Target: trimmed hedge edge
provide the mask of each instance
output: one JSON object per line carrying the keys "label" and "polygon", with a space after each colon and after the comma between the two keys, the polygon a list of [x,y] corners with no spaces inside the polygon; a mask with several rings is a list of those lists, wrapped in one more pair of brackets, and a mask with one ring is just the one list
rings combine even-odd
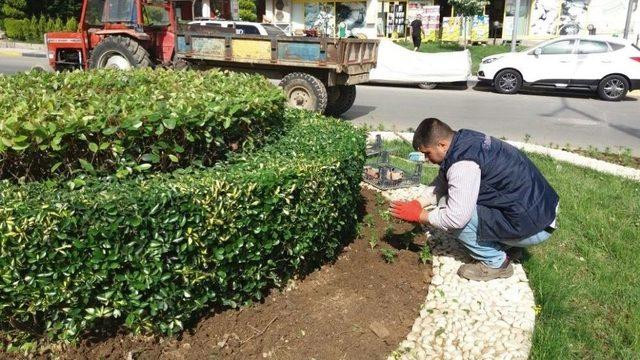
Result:
{"label": "trimmed hedge edge", "polygon": [[80,335],[114,321],[132,332],[157,332],[172,334],[182,329],[185,322],[212,305],[238,306],[262,297],[265,289],[282,284],[295,273],[314,268],[326,260],[334,258],[344,237],[352,233],[355,226],[362,166],[365,160],[365,133],[348,124],[305,112],[287,111],[292,128],[277,141],[252,154],[235,157],[233,162],[186,174],[161,174],[145,179],[102,181],[90,179],[84,187],[72,191],[55,182],[37,182],[20,185],[0,181],[0,326],[9,342],[16,339],[6,335],[18,324],[30,324],[49,340],[76,341]]}

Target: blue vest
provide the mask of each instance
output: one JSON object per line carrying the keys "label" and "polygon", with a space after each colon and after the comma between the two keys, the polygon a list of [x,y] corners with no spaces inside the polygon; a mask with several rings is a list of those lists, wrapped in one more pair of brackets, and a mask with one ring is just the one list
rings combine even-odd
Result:
{"label": "blue vest", "polygon": [[454,135],[452,142],[440,167],[442,174],[446,179],[446,173],[452,164],[464,160],[473,161],[479,165],[481,172],[481,178],[477,209],[479,221],[478,232],[479,239],[487,241],[521,239],[531,236],[543,230],[553,222],[559,197],[534,164],[516,148],[500,140],[472,130],[461,129]]}

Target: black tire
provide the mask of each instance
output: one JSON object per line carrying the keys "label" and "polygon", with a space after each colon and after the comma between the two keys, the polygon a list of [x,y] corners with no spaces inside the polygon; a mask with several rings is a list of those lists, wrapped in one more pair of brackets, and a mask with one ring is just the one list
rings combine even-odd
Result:
{"label": "black tire", "polygon": [[506,69],[501,71],[495,76],[494,81],[494,86],[495,90],[499,93],[506,94],[515,94],[521,89],[523,80],[521,75],[518,71],[511,69]]}
{"label": "black tire", "polygon": [[[127,37],[119,36],[109,36],[102,40],[92,51],[89,61],[90,68],[94,69],[107,67],[112,68],[124,68],[118,65],[125,65],[125,59],[131,67],[140,68],[147,67],[151,67],[152,63],[148,51],[135,40]],[[114,59],[118,59],[118,63],[109,63]]]}
{"label": "black tire", "polygon": [[356,85],[337,85],[339,86],[328,87],[328,103],[325,112],[326,115],[333,116],[339,116],[348,111],[352,106],[355,101],[356,95]]}
{"label": "black tire", "polygon": [[322,82],[317,78],[307,73],[295,72],[287,75],[281,80],[280,85],[283,89],[289,106],[292,107],[323,113],[327,107],[328,97],[327,90]]}
{"label": "black tire", "polygon": [[438,83],[429,82],[423,82],[425,83],[420,83],[419,82],[418,87],[425,90],[431,90],[436,88],[437,84]]}
{"label": "black tire", "polygon": [[598,94],[601,99],[608,101],[619,101],[625,98],[629,89],[629,85],[627,79],[620,75],[609,75],[601,80],[598,86]]}

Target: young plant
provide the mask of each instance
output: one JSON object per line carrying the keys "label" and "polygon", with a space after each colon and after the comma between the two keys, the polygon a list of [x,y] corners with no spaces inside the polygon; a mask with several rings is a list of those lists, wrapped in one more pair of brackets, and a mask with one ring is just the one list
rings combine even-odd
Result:
{"label": "young plant", "polygon": [[387,238],[388,238],[394,235],[394,228],[393,226],[389,224],[385,229],[385,232],[384,237]]}
{"label": "young plant", "polygon": [[385,203],[386,202],[384,198],[380,193],[376,193],[375,196],[375,201],[377,206],[383,206]]}
{"label": "young plant", "polygon": [[356,232],[356,237],[359,238],[361,237],[364,231],[364,227],[362,223],[357,223],[356,226],[355,230]]}
{"label": "young plant", "polygon": [[389,210],[380,210],[379,213],[380,217],[386,222],[389,223],[391,220],[391,214]]}
{"label": "young plant", "polygon": [[376,247],[378,240],[376,234],[372,234],[368,242],[371,249],[372,250]]}
{"label": "young plant", "polygon": [[373,227],[374,225],[374,218],[372,214],[368,214],[363,217],[363,224],[367,227]]}
{"label": "young plant", "polygon": [[392,249],[380,249],[380,254],[383,259],[386,263],[393,263],[395,260],[397,256],[397,251],[396,251]]}
{"label": "young plant", "polygon": [[420,253],[419,256],[420,262],[423,264],[425,264],[432,259],[432,256],[428,244],[425,244],[422,248]]}

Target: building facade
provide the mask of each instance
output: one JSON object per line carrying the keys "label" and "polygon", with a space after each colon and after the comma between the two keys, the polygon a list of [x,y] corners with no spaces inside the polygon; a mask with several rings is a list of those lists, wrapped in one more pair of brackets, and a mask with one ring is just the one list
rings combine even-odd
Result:
{"label": "building facade", "polygon": [[[369,38],[382,37],[402,37],[408,35],[408,24],[419,16],[423,24],[423,32],[428,40],[442,39],[449,41],[459,41],[464,32],[463,23],[449,4],[444,0],[385,1],[380,0],[258,0],[259,20],[274,24],[288,33],[302,35],[303,31],[312,29],[321,34],[338,37],[360,36]],[[520,0],[517,30],[519,39],[541,40],[561,35],[577,33],[586,34],[593,27],[596,34],[622,36],[624,29],[629,0]],[[515,0],[491,0],[485,9],[484,14],[471,19],[466,28],[468,39],[477,40],[493,38],[511,39],[515,15]],[[195,0],[194,5],[194,16],[230,19],[237,19],[237,0]],[[630,27],[630,39],[637,41],[640,34],[640,12],[637,8],[637,0],[630,1],[636,1]]]}

